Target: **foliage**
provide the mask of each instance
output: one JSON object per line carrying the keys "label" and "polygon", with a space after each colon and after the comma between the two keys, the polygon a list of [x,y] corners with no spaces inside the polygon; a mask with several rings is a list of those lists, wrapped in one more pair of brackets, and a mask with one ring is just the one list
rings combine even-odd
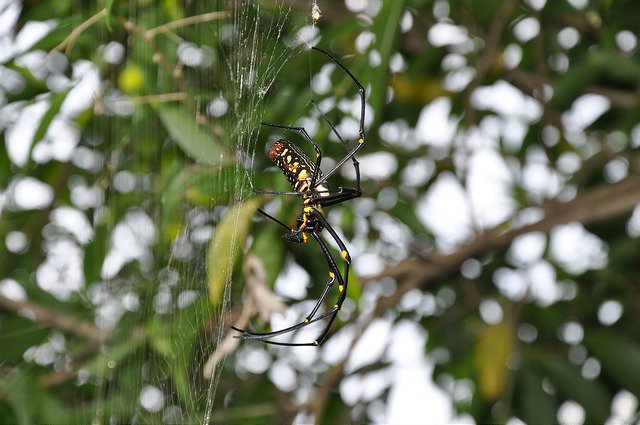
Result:
{"label": "foliage", "polygon": [[[316,1],[82,2],[64,1],[0,2],[0,15],[18,4],[16,31],[6,33],[14,47],[35,21],[52,27],[27,50],[0,53],[0,184],[0,423],[121,422],[328,422],[404,421],[414,416],[452,422],[454,416],[428,416],[427,402],[410,403],[395,376],[404,367],[439,386],[436,391],[457,414],[484,424],[518,419],[527,422],[638,420],[640,333],[633,311],[640,311],[637,253],[640,248],[640,159],[638,15],[634,1],[559,1],[381,0],[354,14],[339,0]],[[311,276],[307,299],[319,297],[327,267],[316,245],[291,246],[281,239],[281,227],[254,217],[252,211],[272,198],[252,195],[251,188],[288,190],[283,176],[270,170],[265,148],[279,134],[258,124],[306,122],[328,159],[345,155],[309,101],[314,98],[342,132],[359,116],[350,106],[357,94],[348,76],[326,67],[326,57],[293,46],[306,30],[320,34],[319,45],[335,53],[367,88],[367,142],[361,153],[363,199],[329,209],[327,217],[346,237],[355,264],[348,294],[353,302],[335,323],[336,333],[319,349],[278,349],[227,338],[231,324],[261,325],[283,305],[269,296],[281,271],[297,263]],[[484,181],[474,168],[483,154],[496,160],[497,187],[483,187],[487,192],[502,191],[506,203],[485,205],[471,194]],[[429,215],[447,207],[435,194],[441,188],[459,188],[465,210],[445,218],[446,233]],[[300,208],[299,198],[266,203],[284,223],[294,224]],[[636,401],[629,416],[620,416],[620,399]],[[319,5],[323,16],[315,23],[309,14],[310,2]],[[321,95],[318,75],[328,77],[332,89]],[[347,169],[330,184],[351,186]],[[577,238],[574,245],[560,245],[568,232]],[[226,362],[213,361],[214,353],[228,355]],[[261,266],[249,269],[250,256]],[[33,180],[45,184],[34,193]]]}

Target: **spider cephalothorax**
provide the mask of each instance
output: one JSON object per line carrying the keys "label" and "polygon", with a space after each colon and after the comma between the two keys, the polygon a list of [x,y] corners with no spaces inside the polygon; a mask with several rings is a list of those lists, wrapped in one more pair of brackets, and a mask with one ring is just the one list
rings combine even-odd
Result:
{"label": "spider cephalothorax", "polygon": [[[324,174],[321,170],[322,152],[304,128],[261,122],[265,126],[297,131],[310,143],[317,155],[313,161],[300,147],[284,139],[277,140],[269,150],[269,156],[282,171],[294,191],[284,192],[254,190],[260,194],[300,196],[303,202],[303,208],[296,220],[296,226],[291,228],[278,219],[259,209],[260,213],[288,230],[283,236],[285,240],[297,243],[306,243],[310,235],[317,243],[321,249],[329,270],[328,277],[321,296],[310,313],[298,324],[273,332],[260,333],[234,328],[242,334],[237,337],[243,339],[257,340],[270,344],[292,346],[318,346],[324,341],[346,297],[351,258],[345,245],[323,214],[323,208],[341,203],[361,196],[359,163],[354,156],[365,143],[365,89],[352,73],[332,55],[316,46],[312,48],[326,55],[344,71],[357,86],[361,102],[359,136],[356,144],[350,148],[323,112],[319,112],[327,124],[347,151],[346,155]],[[297,330],[326,318],[327,324],[319,336],[312,342],[301,343],[271,340],[274,338]],[[351,159],[356,175],[356,187],[341,187],[331,188],[326,182],[337,170]],[[321,230],[326,230],[339,247],[344,267],[341,271],[320,234]],[[338,300],[327,312],[316,315],[336,280],[338,284]],[[314,101],[312,105],[319,109]]]}

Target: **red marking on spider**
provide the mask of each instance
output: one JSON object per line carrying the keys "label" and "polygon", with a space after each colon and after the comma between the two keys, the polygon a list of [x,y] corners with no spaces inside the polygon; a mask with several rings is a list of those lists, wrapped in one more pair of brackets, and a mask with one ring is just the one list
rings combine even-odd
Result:
{"label": "red marking on spider", "polygon": [[282,155],[282,150],[284,146],[281,140],[279,140],[274,143],[274,145],[270,148],[268,153],[271,160],[275,160],[275,158]]}

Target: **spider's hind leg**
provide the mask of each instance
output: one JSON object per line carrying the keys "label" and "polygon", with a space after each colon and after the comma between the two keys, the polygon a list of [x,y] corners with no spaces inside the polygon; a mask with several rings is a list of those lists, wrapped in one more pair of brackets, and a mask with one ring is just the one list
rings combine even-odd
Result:
{"label": "spider's hind leg", "polygon": [[[286,346],[318,346],[325,340],[346,296],[346,287],[347,283],[337,266],[336,262],[330,254],[327,246],[323,239],[315,232],[311,234],[317,242],[321,249],[329,267],[329,278],[324,287],[321,295],[311,311],[302,321],[289,327],[277,331],[262,333],[253,332],[232,327],[232,328],[242,334],[234,337],[245,340],[257,340],[267,344]],[[312,342],[299,343],[295,342],[286,342],[274,341],[271,339],[282,335],[294,332],[312,324],[328,318],[327,322],[317,338]],[[332,308],[316,317],[321,306],[325,300],[330,290],[338,280],[338,285],[340,292],[339,298]],[[348,267],[344,270],[348,273]]]}

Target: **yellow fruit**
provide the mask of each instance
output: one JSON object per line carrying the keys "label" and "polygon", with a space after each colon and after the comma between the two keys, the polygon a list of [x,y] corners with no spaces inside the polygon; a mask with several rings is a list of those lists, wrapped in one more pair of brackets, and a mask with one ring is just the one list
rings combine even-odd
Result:
{"label": "yellow fruit", "polygon": [[121,91],[127,94],[136,94],[141,92],[144,86],[144,82],[145,78],[142,68],[137,65],[127,65],[120,73],[118,77],[118,81],[119,87]]}

